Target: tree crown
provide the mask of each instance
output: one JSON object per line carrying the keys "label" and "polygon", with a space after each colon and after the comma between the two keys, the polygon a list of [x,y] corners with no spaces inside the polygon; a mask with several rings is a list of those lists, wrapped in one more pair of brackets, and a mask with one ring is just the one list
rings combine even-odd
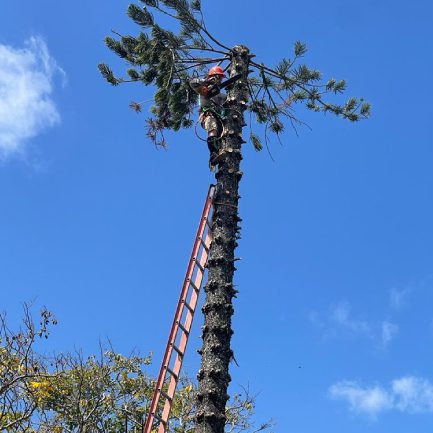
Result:
{"label": "tree crown", "polygon": [[[156,89],[150,110],[151,116],[146,120],[148,137],[157,145],[165,146],[164,130],[177,130],[190,127],[194,124],[192,113],[197,103],[197,94],[189,87],[189,81],[203,72],[211,65],[217,64],[228,70],[233,50],[214,36],[206,26],[200,0],[140,0],[140,5],[129,4],[127,15],[142,29],[137,36],[123,35],[116,33],[116,37],[105,37],[106,46],[128,63],[127,77],[122,78],[115,75],[108,65],[100,64],[99,69],[106,80],[114,86],[128,82],[141,82],[146,85],[154,85]],[[351,97],[344,103],[336,103],[327,98],[343,93],[347,89],[345,80],[328,79],[323,81],[320,71],[303,64],[301,60],[307,51],[306,44],[298,41],[294,44],[293,55],[289,58],[284,58],[272,67],[254,59],[255,55],[250,56],[250,71],[246,79],[250,100],[247,109],[259,124],[263,124],[266,143],[268,143],[268,133],[279,135],[284,131],[286,120],[295,128],[304,123],[296,116],[295,107],[300,104],[315,112],[331,113],[354,122],[367,118],[370,114],[370,105],[361,98]],[[172,20],[176,31],[162,27],[157,21],[163,16]],[[261,138],[250,130],[250,139],[256,150],[262,150]],[[133,102],[129,105],[137,112],[142,111],[142,102]]]}

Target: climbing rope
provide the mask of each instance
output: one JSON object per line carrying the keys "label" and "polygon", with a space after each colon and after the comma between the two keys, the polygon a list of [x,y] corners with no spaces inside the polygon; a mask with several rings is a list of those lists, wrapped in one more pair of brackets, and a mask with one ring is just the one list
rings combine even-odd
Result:
{"label": "climbing rope", "polygon": [[[218,140],[221,139],[224,133],[224,123],[221,117],[216,111],[212,110],[215,114],[216,119],[220,122],[221,129],[221,133],[218,137],[214,137]],[[194,131],[195,129],[195,134],[198,139],[204,142],[207,142],[207,140],[201,137],[198,132],[197,127],[200,122],[200,119],[198,119],[195,124]],[[237,113],[242,117],[242,113],[238,110],[233,108],[227,108],[220,106],[222,108],[226,111],[233,111]]]}

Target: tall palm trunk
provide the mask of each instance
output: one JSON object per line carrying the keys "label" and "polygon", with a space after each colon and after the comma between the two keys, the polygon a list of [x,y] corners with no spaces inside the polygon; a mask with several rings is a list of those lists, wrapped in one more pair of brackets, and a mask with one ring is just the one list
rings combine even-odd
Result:
{"label": "tall palm trunk", "polygon": [[241,147],[244,142],[242,138],[242,129],[244,125],[243,115],[248,99],[247,80],[249,60],[249,49],[240,45],[234,47],[230,70],[230,77],[240,73],[244,76],[228,91],[226,120],[221,146],[226,152],[219,164],[219,169],[216,175],[217,184],[212,225],[213,239],[208,266],[208,282],[205,287],[206,299],[203,307],[204,317],[202,356],[201,368],[198,374],[199,386],[197,401],[196,432],[201,433],[223,433],[225,425],[225,406],[229,397],[227,391],[230,382],[229,363],[233,356],[230,344],[232,334],[231,317],[233,313],[233,298],[236,292],[233,285],[235,254],[239,229],[238,203],[239,197],[239,182],[242,176],[240,169],[240,162],[242,158]]}

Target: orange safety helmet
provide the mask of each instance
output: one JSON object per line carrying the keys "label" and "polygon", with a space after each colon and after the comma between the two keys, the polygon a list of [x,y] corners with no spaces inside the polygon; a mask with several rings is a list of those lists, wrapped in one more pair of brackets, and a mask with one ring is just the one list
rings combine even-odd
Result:
{"label": "orange safety helmet", "polygon": [[211,68],[208,73],[208,78],[215,75],[223,77],[225,77],[225,75],[223,69],[219,66],[215,66]]}

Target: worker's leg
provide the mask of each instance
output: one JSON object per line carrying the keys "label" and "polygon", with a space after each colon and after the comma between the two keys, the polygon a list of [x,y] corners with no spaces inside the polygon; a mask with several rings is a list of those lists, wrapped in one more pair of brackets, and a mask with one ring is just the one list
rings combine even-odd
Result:
{"label": "worker's leg", "polygon": [[221,129],[220,122],[214,114],[208,113],[204,121],[204,127],[208,133],[207,141],[210,152],[217,152],[219,147],[218,141],[220,137],[221,133]]}
{"label": "worker's leg", "polygon": [[208,132],[207,142],[210,154],[210,166],[211,170],[214,170],[214,165],[212,162],[218,153],[220,145],[221,126],[221,122],[217,119],[215,115],[209,113],[205,118],[203,126]]}

